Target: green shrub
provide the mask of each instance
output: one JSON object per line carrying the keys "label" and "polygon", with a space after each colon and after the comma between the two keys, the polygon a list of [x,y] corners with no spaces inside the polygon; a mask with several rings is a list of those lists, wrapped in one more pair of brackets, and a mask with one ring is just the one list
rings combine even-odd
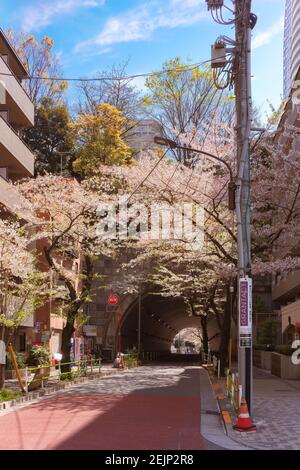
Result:
{"label": "green shrub", "polygon": [[73,380],[80,375],[78,372],[72,371],[68,371],[70,372],[61,372],[59,375],[59,379],[62,381],[71,381]]}
{"label": "green shrub", "polygon": [[292,349],[290,345],[279,345],[275,347],[275,351],[278,353],[289,356],[291,356],[294,351],[294,349]]}
{"label": "green shrub", "polygon": [[50,361],[50,351],[48,347],[46,346],[33,346],[29,352],[29,356],[27,362],[29,366],[36,367],[44,365],[49,365]]}
{"label": "green shrub", "polygon": [[[24,369],[26,366],[26,359],[25,354],[21,353],[16,353],[15,355],[17,364],[19,369]],[[6,364],[6,368],[9,370],[13,370],[14,368],[9,354],[8,353]]]}
{"label": "green shrub", "polygon": [[274,351],[276,346],[273,344],[254,344],[253,347],[254,350],[269,351]]}
{"label": "green shrub", "polygon": [[1,389],[0,390],[0,402],[2,402],[18,398],[21,396],[20,392],[13,391],[8,389],[3,388]]}
{"label": "green shrub", "polygon": [[141,364],[137,354],[126,354],[124,357],[124,363],[125,367],[131,368],[132,367],[136,367],[140,365]]}
{"label": "green shrub", "polygon": [[278,322],[277,322],[273,320],[266,320],[263,324],[258,327],[257,336],[257,340],[259,344],[276,344],[277,340],[278,332],[278,327],[279,329]]}

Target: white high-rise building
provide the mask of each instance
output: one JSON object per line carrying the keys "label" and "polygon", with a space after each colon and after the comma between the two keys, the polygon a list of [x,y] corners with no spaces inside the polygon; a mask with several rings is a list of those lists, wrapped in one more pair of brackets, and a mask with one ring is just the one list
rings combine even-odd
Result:
{"label": "white high-rise building", "polygon": [[300,66],[300,0],[286,0],[285,13],[284,42],[284,98],[288,98],[294,80]]}

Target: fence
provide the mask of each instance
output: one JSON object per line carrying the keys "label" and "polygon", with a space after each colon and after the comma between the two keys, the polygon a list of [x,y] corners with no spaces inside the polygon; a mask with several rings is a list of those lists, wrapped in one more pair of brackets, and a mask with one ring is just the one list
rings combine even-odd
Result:
{"label": "fence", "polygon": [[220,378],[220,360],[215,356],[213,356],[212,363],[213,361],[213,365],[215,372],[216,373],[218,378]]}
{"label": "fence", "polygon": [[203,350],[201,353],[201,360],[203,364],[212,364],[212,356],[210,351],[206,354]]}
{"label": "fence", "polygon": [[[61,363],[59,362],[55,365],[51,364],[47,364],[36,367],[26,367],[25,372],[25,391],[27,392],[40,386],[44,388],[46,382],[53,382],[62,380],[73,379],[77,377],[93,374],[97,369],[100,374],[101,368],[101,359],[86,359],[88,360],[74,361],[66,363]],[[66,372],[62,372],[62,366],[70,366],[71,371]]]}
{"label": "fence", "polygon": [[236,411],[237,410],[239,409],[242,397],[242,385],[239,385],[238,378],[238,374],[233,372],[228,369],[226,371],[226,385],[227,395]]}
{"label": "fence", "polygon": [[142,351],[141,356],[143,360],[152,361],[156,360],[158,357],[158,352],[156,352]]}

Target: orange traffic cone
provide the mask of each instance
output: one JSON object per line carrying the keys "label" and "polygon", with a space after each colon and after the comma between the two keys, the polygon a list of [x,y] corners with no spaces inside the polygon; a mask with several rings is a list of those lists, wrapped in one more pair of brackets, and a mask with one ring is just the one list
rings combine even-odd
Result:
{"label": "orange traffic cone", "polygon": [[238,419],[236,423],[233,427],[234,430],[241,432],[245,432],[256,431],[256,427],[253,423],[251,418],[249,414],[248,408],[246,400],[242,398],[240,406],[238,415]]}

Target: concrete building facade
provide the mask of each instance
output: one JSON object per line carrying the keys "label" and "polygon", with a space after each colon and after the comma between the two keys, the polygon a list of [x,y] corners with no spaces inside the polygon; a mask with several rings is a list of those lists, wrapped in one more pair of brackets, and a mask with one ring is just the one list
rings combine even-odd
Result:
{"label": "concrete building facade", "polygon": [[284,65],[284,98],[287,99],[291,91],[292,84],[295,79],[297,73],[300,66],[300,4],[299,0],[286,0],[285,11],[284,40],[283,67]]}
{"label": "concrete building facade", "polygon": [[[8,214],[24,217],[24,213],[20,214],[17,208],[19,204],[19,197],[10,184],[9,181],[15,182],[25,177],[33,176],[34,172],[34,155],[28,147],[23,141],[21,137],[22,130],[30,127],[34,125],[34,105],[30,99],[22,85],[22,81],[28,77],[27,72],[6,36],[0,28],[0,217],[6,218]],[[23,324],[19,329],[15,337],[15,346],[18,351],[26,351],[26,342],[32,334],[32,329],[34,325],[34,318],[32,314]]]}
{"label": "concrete building facade", "polygon": [[158,147],[154,142],[154,137],[162,135],[162,128],[159,122],[153,119],[142,119],[134,126],[132,130],[127,133],[126,138],[126,143],[136,151],[137,153],[146,150],[153,149]]}

